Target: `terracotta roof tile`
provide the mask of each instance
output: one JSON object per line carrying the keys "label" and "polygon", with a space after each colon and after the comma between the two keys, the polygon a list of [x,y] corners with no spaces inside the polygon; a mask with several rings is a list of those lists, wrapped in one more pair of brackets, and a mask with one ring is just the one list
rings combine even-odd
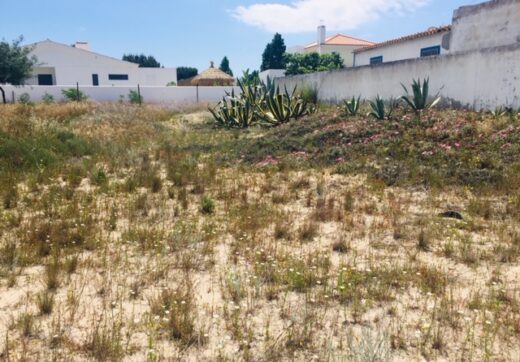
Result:
{"label": "terracotta roof tile", "polygon": [[451,31],[451,25],[445,25],[447,26],[434,27],[430,28],[426,31],[420,32],[390,40],[368,46],[358,49],[354,50],[354,53],[358,53],[378,48],[403,42],[433,35],[440,33]]}
{"label": "terracotta roof tile", "polygon": [[[330,45],[351,46],[370,46],[376,43],[341,34],[337,34],[329,37],[325,39],[325,45]],[[315,42],[304,47],[306,49],[318,46],[317,42]]]}

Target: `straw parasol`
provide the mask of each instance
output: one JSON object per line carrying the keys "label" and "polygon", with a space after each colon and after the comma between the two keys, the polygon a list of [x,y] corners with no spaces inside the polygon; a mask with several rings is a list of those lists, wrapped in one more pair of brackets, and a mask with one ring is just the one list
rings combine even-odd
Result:
{"label": "straw parasol", "polygon": [[234,85],[235,79],[231,76],[221,70],[214,67],[214,63],[213,60],[210,64],[210,68],[204,71],[200,74],[194,77],[191,81],[191,85],[196,86],[227,86]]}

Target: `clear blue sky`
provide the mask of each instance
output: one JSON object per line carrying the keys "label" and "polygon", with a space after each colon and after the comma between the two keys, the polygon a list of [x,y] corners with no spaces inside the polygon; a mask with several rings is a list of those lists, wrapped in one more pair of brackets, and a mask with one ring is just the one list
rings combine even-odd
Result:
{"label": "clear blue sky", "polygon": [[[377,0],[370,2],[363,0],[148,0],[0,0],[1,17],[0,24],[0,38],[10,41],[20,35],[24,36],[26,44],[50,38],[55,41],[70,44],[78,40],[89,41],[93,51],[119,58],[125,53],[142,53],[154,55],[164,66],[173,67],[185,65],[205,69],[212,59],[218,64],[224,55],[228,56],[235,74],[246,68],[258,69],[265,44],[271,40],[274,30],[280,30],[288,47],[308,43],[315,40],[315,26],[321,19],[329,27],[328,34],[339,32],[374,41],[380,41],[423,30],[431,26],[450,24],[454,9],[460,6],[482,2],[477,0]],[[266,7],[266,3],[275,4],[276,8]]]}

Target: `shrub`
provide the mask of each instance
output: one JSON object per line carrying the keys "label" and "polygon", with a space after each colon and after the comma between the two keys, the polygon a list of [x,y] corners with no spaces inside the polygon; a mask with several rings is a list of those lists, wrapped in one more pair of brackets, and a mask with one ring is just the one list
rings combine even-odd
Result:
{"label": "shrub", "polygon": [[162,188],[162,180],[158,175],[157,177],[156,175],[152,177],[151,182],[151,189],[152,193],[158,193]]}
{"label": "shrub", "polygon": [[211,214],[214,212],[215,208],[215,204],[211,197],[207,195],[204,195],[201,200],[201,212],[205,214]]}
{"label": "shrub", "polygon": [[31,98],[29,94],[27,93],[22,93],[18,98],[19,103],[26,104],[30,104],[31,102]]}
{"label": "shrub", "polygon": [[54,96],[51,95],[46,92],[45,93],[42,97],[42,101],[46,104],[49,104],[54,103]]}
{"label": "shrub", "polygon": [[108,182],[108,178],[105,171],[101,168],[100,168],[92,175],[91,179],[92,183],[93,183],[98,186],[103,186],[107,184]]}
{"label": "shrub", "polygon": [[143,98],[141,94],[140,96],[140,93],[134,90],[130,90],[128,96],[129,101],[133,104],[140,104],[143,102]]}
{"label": "shrub", "polygon": [[306,86],[301,89],[300,93],[300,97],[307,103],[317,105],[318,101],[318,91],[316,87]]}
{"label": "shrub", "polygon": [[287,54],[285,58],[287,62],[286,73],[288,75],[302,74],[340,69],[344,68],[342,57],[338,53],[326,54],[320,54],[316,53],[302,54]]}
{"label": "shrub", "polygon": [[37,297],[37,303],[40,314],[41,315],[49,315],[52,313],[54,305],[55,300],[53,294],[47,291],[42,291]]}
{"label": "shrub", "polygon": [[319,228],[318,224],[310,220],[308,220],[302,225],[301,226],[298,231],[299,237],[301,241],[312,241],[317,236],[319,232]]}
{"label": "shrub", "polygon": [[81,101],[85,101],[89,98],[82,91],[76,88],[71,88],[62,90],[63,95],[67,101],[75,101],[79,102]]}

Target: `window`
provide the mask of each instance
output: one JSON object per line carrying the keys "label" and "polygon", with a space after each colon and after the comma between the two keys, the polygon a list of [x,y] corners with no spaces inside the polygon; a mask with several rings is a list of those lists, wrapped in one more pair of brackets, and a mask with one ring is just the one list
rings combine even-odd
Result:
{"label": "window", "polygon": [[53,78],[52,74],[39,74],[38,77],[38,85],[42,86],[46,86],[53,85]]}
{"label": "window", "polygon": [[108,76],[109,80],[127,80],[129,79],[128,74],[109,74]]}
{"label": "window", "polygon": [[376,56],[378,57],[374,57],[370,58],[370,63],[371,65],[375,64],[379,64],[383,63],[383,56]]}
{"label": "window", "polygon": [[440,55],[440,46],[431,46],[433,47],[429,47],[421,49],[420,57],[424,57],[438,55]]}
{"label": "window", "polygon": [[93,86],[99,86],[99,79],[98,74],[92,74],[92,82]]}

